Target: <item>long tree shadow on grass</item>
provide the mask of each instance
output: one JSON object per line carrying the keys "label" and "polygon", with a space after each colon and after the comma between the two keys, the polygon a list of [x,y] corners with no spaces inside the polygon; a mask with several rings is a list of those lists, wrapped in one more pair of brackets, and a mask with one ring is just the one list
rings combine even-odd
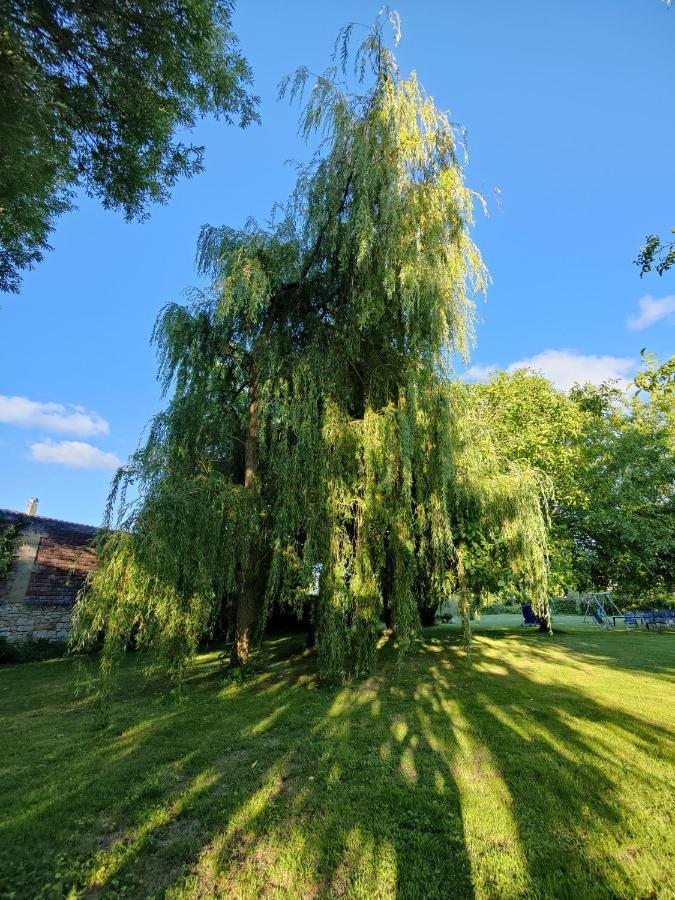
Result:
{"label": "long tree shadow on grass", "polygon": [[[427,837],[418,831],[420,799],[404,779],[394,792],[386,776],[395,760],[376,762],[379,747],[369,727],[361,736],[351,733],[374,714],[370,700],[363,717],[338,709],[345,692],[319,689],[310,664],[282,660],[261,677],[239,686],[218,687],[208,670],[192,679],[186,703],[178,705],[146,697],[138,685],[128,684],[119,694],[109,730],[95,734],[91,720],[84,728],[92,731],[79,745],[58,743],[45,727],[39,731],[40,750],[29,748],[46,770],[35,777],[7,779],[0,787],[11,796],[2,819],[1,881],[17,896],[61,895],[74,885],[88,892],[160,895],[184,875],[204,897],[219,895],[240,874],[242,894],[255,896],[266,891],[315,892],[322,885],[338,893],[366,883],[371,896],[388,885],[390,891],[412,871],[414,844],[425,853],[414,868],[432,881],[456,884],[461,894],[471,893],[458,804],[448,792]],[[306,856],[273,865],[272,854],[287,856],[293,840],[300,842]],[[438,855],[439,835],[452,852]],[[79,834],[78,851],[72,851],[73,835]],[[327,749],[328,731],[336,744]],[[361,780],[372,769],[372,783]],[[278,840],[269,843],[279,826]]]}
{"label": "long tree shadow on grass", "polygon": [[[396,896],[407,897],[640,894],[653,890],[662,874],[658,861],[646,868],[620,836],[635,830],[637,810],[627,804],[616,766],[626,752],[636,760],[631,783],[646,804],[659,805],[665,775],[653,765],[654,752],[669,760],[673,736],[642,719],[598,702],[577,686],[550,685],[508,662],[493,634],[479,642],[473,668],[468,667],[455,634],[427,634],[417,654],[399,670],[388,646],[382,650],[378,676],[336,691],[318,687],[311,660],[278,660],[267,673],[239,686],[218,684],[212,662],[196,667],[185,704],[171,703],[127,671],[110,729],[96,733],[84,707],[69,712],[82,732],[79,746],[69,746],[43,726],[38,746],[26,746],[25,713],[15,723],[30,757],[46,760],[41,778],[1,771],[0,787],[10,800],[0,827],[0,881],[18,896],[63,896],[71,886],[90,894],[233,896]],[[652,828],[666,847],[665,811]]]}
{"label": "long tree shadow on grass", "polygon": [[[669,798],[675,773],[675,734],[652,720],[669,705],[669,696],[636,679],[634,696],[615,698],[612,685],[618,684],[611,667],[597,678],[600,684],[589,683],[586,670],[581,673],[578,684],[566,685],[559,680],[542,680],[540,672],[526,675],[521,667],[510,662],[512,654],[491,634],[478,650],[472,687],[452,697],[453,668],[443,656],[433,668],[433,686],[418,706],[418,714],[442,741],[443,721],[434,711],[444,706],[476,759],[475,786],[480,794],[480,781],[509,815],[500,830],[508,834],[510,824],[518,836],[511,846],[519,847],[524,857],[519,892],[541,896],[660,896],[667,890],[674,857],[668,839],[673,824]],[[477,833],[469,835],[485,848],[480,893],[503,896],[511,893],[490,883],[493,858],[489,845],[489,820],[477,821]],[[518,649],[529,670],[535,662],[550,659],[553,647],[535,643]],[[472,780],[455,765],[447,760],[459,784]],[[478,803],[466,789],[467,807]],[[640,696],[643,684],[652,696]]]}

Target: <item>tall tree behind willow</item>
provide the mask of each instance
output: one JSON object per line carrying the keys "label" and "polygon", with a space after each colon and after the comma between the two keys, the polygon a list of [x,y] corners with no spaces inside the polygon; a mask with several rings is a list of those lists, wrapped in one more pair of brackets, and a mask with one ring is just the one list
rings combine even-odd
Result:
{"label": "tall tree behind willow", "polygon": [[451,506],[452,528],[456,553],[456,590],[467,639],[470,639],[469,626],[470,608],[479,608],[485,595],[509,593],[531,603],[540,620],[540,631],[552,633],[549,593],[549,541],[550,511],[554,499],[552,482],[545,472],[506,450],[500,428],[484,396],[475,387],[456,380],[448,386],[455,406],[454,420],[452,501]]}
{"label": "tall tree behind willow", "polygon": [[[313,612],[321,671],[334,678],[369,670],[374,660],[378,618],[386,612],[402,651],[410,649],[419,625],[420,595],[438,600],[447,594],[458,568],[450,505],[455,474],[454,409],[444,373],[449,352],[465,353],[472,337],[473,292],[485,287],[485,270],[469,234],[475,196],[465,185],[455,129],[420,87],[415,74],[403,79],[382,36],[383,20],[379,18],[354,56],[358,92],[347,89],[350,25],[339,36],[336,54],[340,62],[315,79],[300,122],[306,138],[318,133],[322,144],[312,164],[300,171],[297,187],[283,213],[266,229],[251,222],[244,230],[205,227],[198,247],[198,268],[211,284],[189,307],[169,306],[159,321],[156,336],[165,386],[174,392],[166,412],[158,417],[147,442],[120,474],[110,504],[121,509],[123,529],[109,536],[100,552],[100,566],[78,608],[76,619],[81,640],[104,629],[108,662],[132,635],[180,668],[213,622],[225,617],[233,631],[233,663],[246,664],[253,630],[274,602],[297,607],[305,603],[314,577],[320,571],[320,593]],[[306,86],[310,74],[301,68],[281,89],[296,97]],[[125,490],[132,482],[139,498],[127,508]]]}
{"label": "tall tree behind willow", "polygon": [[0,11],[0,290],[18,290],[22,270],[40,261],[56,216],[71,207],[76,184],[101,200],[106,208],[121,209],[127,218],[143,218],[151,202],[163,202],[178,178],[196,173],[202,168],[203,148],[183,144],[176,132],[193,127],[197,117],[210,113],[245,126],[256,117],[257,99],[248,92],[252,76],[231,29],[232,0],[143,0],[93,3],[86,0],[4,0]]}
{"label": "tall tree behind willow", "polygon": [[470,389],[482,406],[503,455],[514,462],[523,461],[549,477],[553,490],[548,540],[551,563],[551,587],[556,594],[570,590],[613,590],[618,598],[661,602],[672,593],[675,572],[675,540],[673,508],[675,411],[674,360],[661,363],[650,354],[644,356],[645,368],[634,380],[640,391],[622,390],[615,384],[574,386],[568,393],[558,390],[540,374],[521,370],[511,374],[497,372],[487,384],[476,384]]}

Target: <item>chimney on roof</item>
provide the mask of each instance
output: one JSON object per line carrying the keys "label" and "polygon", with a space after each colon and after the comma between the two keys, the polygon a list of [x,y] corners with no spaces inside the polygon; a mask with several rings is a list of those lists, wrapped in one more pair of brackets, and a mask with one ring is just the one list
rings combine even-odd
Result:
{"label": "chimney on roof", "polygon": [[29,498],[28,505],[26,511],[27,515],[33,516],[37,514],[38,498]]}

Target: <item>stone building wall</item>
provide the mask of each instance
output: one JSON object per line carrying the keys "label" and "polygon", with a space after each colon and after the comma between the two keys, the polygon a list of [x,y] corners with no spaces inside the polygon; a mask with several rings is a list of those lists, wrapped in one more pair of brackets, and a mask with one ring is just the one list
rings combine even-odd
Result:
{"label": "stone building wall", "polygon": [[92,571],[95,564],[95,549],[91,543],[97,530],[93,527],[0,509],[0,526],[16,525],[20,528],[21,542],[8,577],[0,586],[0,636],[16,643],[44,639],[58,642],[67,640],[71,626],[71,613],[78,593],[87,574]]}

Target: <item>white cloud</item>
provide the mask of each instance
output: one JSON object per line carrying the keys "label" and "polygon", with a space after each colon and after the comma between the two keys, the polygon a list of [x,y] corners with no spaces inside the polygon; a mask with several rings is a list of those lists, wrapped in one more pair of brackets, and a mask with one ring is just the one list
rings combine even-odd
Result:
{"label": "white cloud", "polygon": [[53,432],[71,434],[82,437],[109,433],[109,423],[99,415],[80,406],[70,404],[66,405],[53,402],[44,403],[31,400],[25,397],[0,395],[0,423],[25,427],[34,427]]}
{"label": "white cloud", "polygon": [[32,459],[42,463],[52,463],[79,468],[85,468],[109,470],[116,469],[122,464],[119,458],[113,452],[106,452],[88,443],[80,441],[64,441],[56,442],[49,439],[30,445],[30,455]]}
{"label": "white cloud", "polygon": [[[564,349],[560,350],[548,349],[538,354],[518,360],[508,365],[505,370],[511,374],[519,369],[530,369],[540,372],[561,390],[567,390],[576,383],[589,383],[598,384],[610,380],[618,380],[625,388],[630,380],[626,377],[636,369],[636,362],[632,358],[611,356],[585,355],[573,350]],[[499,367],[495,365],[482,366],[476,365],[469,368],[463,376],[470,380],[483,380]]]}
{"label": "white cloud", "polygon": [[631,330],[642,330],[662,319],[672,317],[675,313],[675,295],[669,295],[662,298],[654,298],[650,294],[639,299],[638,303],[639,313],[637,316],[632,316],[627,319],[626,323]]}
{"label": "white cloud", "polygon": [[466,380],[475,381],[487,380],[490,376],[498,367],[494,365],[483,366],[479,365],[473,365],[464,372],[463,376]]}

